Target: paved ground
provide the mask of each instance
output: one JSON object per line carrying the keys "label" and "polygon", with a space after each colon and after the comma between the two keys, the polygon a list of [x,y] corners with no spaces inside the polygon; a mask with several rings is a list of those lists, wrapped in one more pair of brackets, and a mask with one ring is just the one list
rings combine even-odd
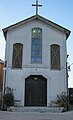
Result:
{"label": "paved ground", "polygon": [[63,113],[19,113],[21,112],[18,113],[14,112],[10,112],[0,111],[0,120],[73,120],[73,111],[71,111]]}

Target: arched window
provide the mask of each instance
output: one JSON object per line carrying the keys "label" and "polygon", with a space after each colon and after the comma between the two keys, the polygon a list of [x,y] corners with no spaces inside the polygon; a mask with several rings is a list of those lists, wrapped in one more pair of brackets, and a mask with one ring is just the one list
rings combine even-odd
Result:
{"label": "arched window", "polygon": [[54,45],[51,45],[51,69],[60,69],[60,46],[56,44],[52,44]]}
{"label": "arched window", "polygon": [[23,49],[23,45],[19,43],[15,43],[17,44],[13,44],[13,51],[12,64],[12,68],[22,68],[22,59]]}
{"label": "arched window", "polygon": [[34,63],[41,63],[42,61],[42,29],[38,28],[33,28],[32,31],[32,36],[31,49],[31,62]]}

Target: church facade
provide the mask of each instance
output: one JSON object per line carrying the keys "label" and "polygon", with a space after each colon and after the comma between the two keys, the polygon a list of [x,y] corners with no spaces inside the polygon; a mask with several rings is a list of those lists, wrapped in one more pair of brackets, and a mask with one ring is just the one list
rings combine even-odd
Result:
{"label": "church facade", "polygon": [[6,53],[5,60],[7,61],[6,70],[6,86],[4,87],[9,87],[14,89],[13,94],[14,92],[14,98],[18,105],[23,106],[48,106],[52,103],[51,102],[56,100],[57,96],[58,95],[64,92],[67,93],[67,72],[66,68],[67,58],[67,54],[66,41],[68,38],[70,34],[70,32],[69,30],[46,19],[41,16],[37,15],[36,15],[27,19],[15,24],[3,29],[4,37],[5,35],[6,45]]}

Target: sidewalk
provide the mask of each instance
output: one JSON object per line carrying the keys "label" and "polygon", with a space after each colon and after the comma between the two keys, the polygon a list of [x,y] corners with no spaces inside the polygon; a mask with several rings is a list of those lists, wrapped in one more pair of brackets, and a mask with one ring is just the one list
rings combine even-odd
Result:
{"label": "sidewalk", "polygon": [[73,111],[66,112],[62,113],[29,113],[31,112],[28,113],[24,112],[26,113],[21,113],[17,112],[19,113],[14,112],[0,111],[0,120],[73,120]]}

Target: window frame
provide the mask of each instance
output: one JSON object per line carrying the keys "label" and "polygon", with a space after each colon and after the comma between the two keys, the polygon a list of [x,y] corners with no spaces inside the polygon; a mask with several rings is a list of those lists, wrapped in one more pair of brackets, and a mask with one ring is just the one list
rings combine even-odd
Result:
{"label": "window frame", "polygon": [[[31,29],[31,62],[32,64],[42,64],[42,29],[38,27],[35,27]],[[32,35],[33,33],[32,33],[32,30],[40,30],[41,31],[41,34],[40,35],[41,37],[39,37],[40,42],[37,43],[37,39],[38,39],[37,35],[36,37],[34,36],[34,38],[33,38],[33,35]],[[32,52],[36,52],[37,53],[37,52],[40,52],[40,55],[38,56],[36,55],[34,56],[32,55]],[[34,44],[33,44],[33,40],[35,40],[36,41],[36,43],[34,42]],[[32,47],[35,47],[36,46],[36,48],[34,48],[34,50],[32,49]],[[41,47],[39,50],[38,47]],[[33,59],[35,59],[34,62]],[[37,49],[36,51],[35,49]],[[36,57],[36,58],[33,57]],[[39,46],[37,47],[37,46]]]}
{"label": "window frame", "polygon": [[[51,46],[50,44],[50,66],[51,70],[60,70],[61,69],[61,65],[60,52],[60,45],[56,44],[52,44]],[[59,49],[59,54],[58,52],[59,56],[58,55],[56,59],[59,58],[58,61],[59,59],[59,67],[58,65],[56,69],[55,66],[53,68],[52,63],[52,47],[54,47],[54,46],[58,47],[56,48]],[[55,54],[57,54],[56,52]],[[53,57],[53,59],[54,59],[54,58]],[[58,63],[57,62],[57,64],[58,64]]]}
{"label": "window frame", "polygon": [[[23,61],[23,44],[22,43],[15,43],[13,44],[13,52],[12,52],[12,69],[22,69],[22,61]],[[15,63],[13,63],[16,55],[16,52],[15,52],[15,56],[14,56],[14,47],[15,47],[15,45],[20,45],[20,48],[19,49],[20,49],[21,53],[20,53],[20,57],[21,57],[20,60],[21,63],[20,64],[21,64],[20,67],[18,66],[17,68],[15,64],[17,60],[15,60]],[[17,56],[16,59],[18,59],[18,54]],[[17,51],[18,52],[18,51]],[[19,54],[19,53],[18,53]],[[13,57],[14,57],[14,58]],[[19,63],[19,62],[18,62]]]}

